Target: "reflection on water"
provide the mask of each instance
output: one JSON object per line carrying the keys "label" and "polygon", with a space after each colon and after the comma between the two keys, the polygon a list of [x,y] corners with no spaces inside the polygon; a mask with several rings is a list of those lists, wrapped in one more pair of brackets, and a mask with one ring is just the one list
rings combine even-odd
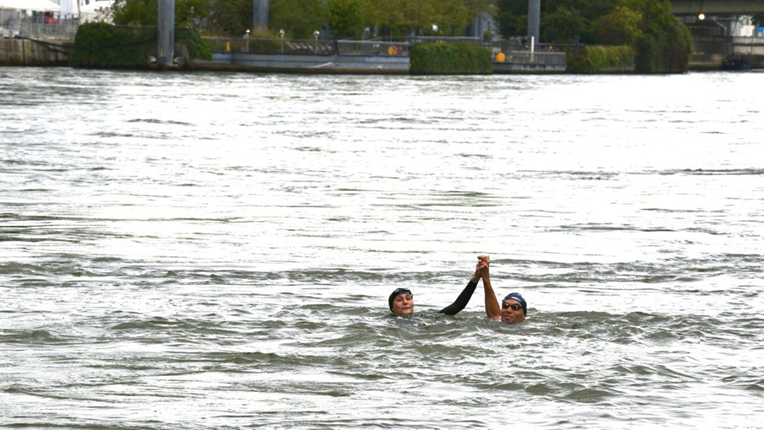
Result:
{"label": "reflection on water", "polygon": [[[763,75],[710,73],[675,76],[492,76],[488,77],[320,76],[193,73],[188,74],[0,68],[0,362],[0,426],[105,428],[346,427],[498,427],[508,422],[508,410],[527,426],[553,428],[670,426],[744,428],[761,426],[763,385],[763,160],[761,108],[749,94]],[[520,290],[529,302],[529,318],[522,326],[504,326],[485,319],[480,285],[467,308],[455,317],[431,315],[454,299],[470,275],[476,254],[490,254],[496,294]],[[399,285],[413,289],[419,317],[405,320],[388,316],[387,295]]]}

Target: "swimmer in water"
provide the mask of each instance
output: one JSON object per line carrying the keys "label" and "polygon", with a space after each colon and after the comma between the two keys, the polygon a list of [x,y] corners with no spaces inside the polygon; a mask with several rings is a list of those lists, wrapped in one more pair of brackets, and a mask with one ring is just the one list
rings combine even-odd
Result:
{"label": "swimmer in water", "polygon": [[493,319],[497,319],[504,323],[513,324],[520,323],[525,320],[527,313],[527,304],[524,298],[518,293],[509,293],[502,301],[502,305],[501,310],[495,294],[491,285],[489,274],[489,266],[490,262],[488,256],[478,256],[479,260],[482,262],[480,275],[483,282],[485,297],[485,310],[488,317]]}
{"label": "swimmer in water", "polygon": [[[463,310],[469,301],[477,285],[478,281],[481,277],[481,271],[487,263],[480,259],[476,266],[476,270],[467,285],[460,294],[454,303],[440,310],[438,313],[449,315],[454,315]],[[397,316],[411,316],[414,312],[414,306],[413,295],[410,289],[402,288],[398,288],[393,291],[389,297],[389,307],[392,313]]]}

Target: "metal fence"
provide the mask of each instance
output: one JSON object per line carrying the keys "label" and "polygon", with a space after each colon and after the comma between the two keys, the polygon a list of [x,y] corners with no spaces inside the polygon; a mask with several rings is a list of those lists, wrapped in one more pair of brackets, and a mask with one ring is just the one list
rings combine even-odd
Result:
{"label": "metal fence", "polygon": [[24,37],[31,37],[73,40],[77,32],[78,27],[81,22],[77,19],[51,19],[41,16],[34,16],[21,19],[18,23],[17,30],[18,35]]}
{"label": "metal fence", "polygon": [[554,66],[565,66],[566,62],[566,54],[561,52],[525,52],[512,51],[503,53],[505,57],[503,62],[505,63],[528,64]]}
{"label": "metal fence", "polygon": [[213,52],[220,53],[234,52],[239,53],[265,54],[320,55],[331,55],[336,52],[334,43],[325,41],[292,39],[288,40],[280,39],[273,39],[251,38],[246,37],[240,38],[220,38],[206,37],[203,39],[211,44]]}
{"label": "metal fence", "polygon": [[400,56],[409,57],[409,52],[410,44],[406,42],[391,42],[369,41],[360,41],[342,40],[337,42],[338,54],[348,56]]}
{"label": "metal fence", "polygon": [[[413,43],[436,43],[444,38],[402,38],[396,41],[389,41],[367,40],[363,41],[351,40],[326,41],[312,40],[293,40],[250,38],[219,38],[205,37],[204,39],[212,45],[213,52],[220,53],[235,53],[305,55],[375,56],[384,57],[408,57]],[[494,61],[510,63],[544,65],[555,66],[565,66],[565,53],[544,51],[532,53],[527,51],[501,51],[504,56],[504,61],[497,60],[496,54],[500,49],[494,48]],[[478,38],[450,38],[476,42]]]}

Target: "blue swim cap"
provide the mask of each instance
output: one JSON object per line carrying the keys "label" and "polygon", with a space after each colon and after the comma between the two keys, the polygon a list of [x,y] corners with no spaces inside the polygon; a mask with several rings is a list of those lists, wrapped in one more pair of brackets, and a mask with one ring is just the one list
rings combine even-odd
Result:
{"label": "blue swim cap", "polygon": [[515,300],[517,301],[521,304],[524,314],[525,317],[527,313],[527,304],[524,298],[518,293],[509,293],[503,300],[503,302],[509,300]]}
{"label": "blue swim cap", "polygon": [[398,295],[403,294],[408,294],[412,296],[413,296],[412,292],[408,289],[404,288],[398,288],[393,291],[389,297],[389,307],[392,312],[392,306],[395,299]]}

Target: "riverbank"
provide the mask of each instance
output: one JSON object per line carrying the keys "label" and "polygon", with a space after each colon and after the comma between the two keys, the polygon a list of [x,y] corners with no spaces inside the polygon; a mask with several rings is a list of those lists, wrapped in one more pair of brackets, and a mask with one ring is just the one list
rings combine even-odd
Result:
{"label": "riverbank", "polygon": [[[228,49],[224,52],[214,52],[212,60],[208,61],[191,59],[184,46],[176,45],[176,62],[179,68],[194,70],[219,70],[259,72],[329,74],[408,74],[410,62],[409,55],[366,55],[353,50],[335,50],[331,53],[306,53],[302,54],[290,53],[256,53],[241,49]],[[70,57],[73,51],[73,42],[55,42],[38,39],[0,39],[0,65],[25,66],[68,66]],[[566,73],[565,53],[548,53],[508,52],[505,61],[493,61],[493,73],[502,74],[555,74]],[[148,70],[157,67],[149,58],[145,66]]]}
{"label": "riverbank", "polygon": [[[214,71],[218,70],[256,72],[330,74],[409,74],[409,56],[356,55],[340,54],[261,54],[241,51],[215,52],[212,61],[194,60],[189,59],[184,48],[179,46],[175,49],[178,54],[178,68]],[[70,55],[73,51],[73,42],[57,40],[0,38],[0,66],[23,66],[50,67],[69,66]],[[493,74],[559,74],[566,73],[566,65],[549,61],[545,52],[537,53],[518,52],[507,54],[504,62],[493,61]],[[706,71],[723,70],[723,65],[732,60],[738,60],[741,55],[714,55],[694,54],[689,66],[689,71]],[[750,55],[745,57],[746,63],[756,69],[763,68],[763,56]],[[631,70],[621,69],[617,71],[609,70],[602,71],[603,74],[620,73],[633,73],[635,68]],[[157,68],[152,64],[147,62],[146,69]]]}

